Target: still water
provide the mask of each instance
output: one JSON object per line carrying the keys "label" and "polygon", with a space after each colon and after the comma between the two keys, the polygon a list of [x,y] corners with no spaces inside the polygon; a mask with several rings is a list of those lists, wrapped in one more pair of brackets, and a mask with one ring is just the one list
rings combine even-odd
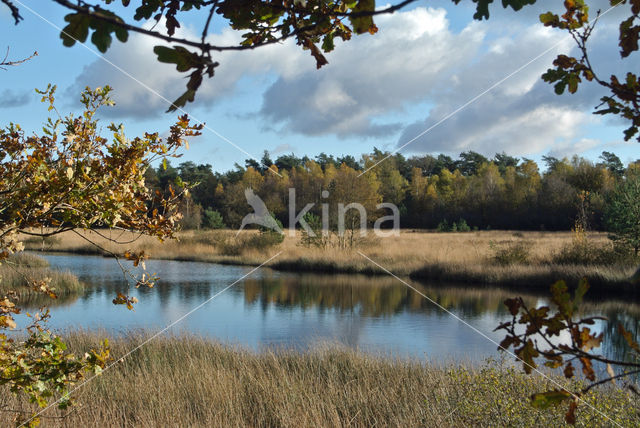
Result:
{"label": "still water", "polygon": [[[441,362],[475,362],[498,356],[497,345],[465,324],[469,324],[498,343],[504,335],[492,331],[496,326],[510,317],[502,302],[516,293],[503,290],[420,284],[411,284],[464,321],[456,319],[394,278],[357,276],[283,273],[264,268],[254,272],[170,328],[169,333],[188,332],[255,349],[267,347],[291,347],[306,349],[325,342],[336,342],[369,352],[418,357]],[[193,262],[147,260],[147,271],[157,273],[161,279],[153,289],[130,289],[128,293],[139,300],[134,312],[110,303],[118,291],[127,291],[126,281],[115,260],[105,257],[54,254],[45,256],[52,268],[71,271],[89,286],[81,296],[60,299],[51,309],[50,327],[58,331],[70,328],[98,329],[121,335],[136,328],[157,331],[172,323],[251,271],[250,267],[230,266]],[[605,332],[605,354],[621,358],[625,353],[624,343],[610,340],[619,321],[638,336],[640,305],[632,302],[617,302],[612,300],[586,304],[587,313],[604,314],[611,321],[598,323],[593,329]],[[544,296],[524,295],[529,304],[544,304]]]}

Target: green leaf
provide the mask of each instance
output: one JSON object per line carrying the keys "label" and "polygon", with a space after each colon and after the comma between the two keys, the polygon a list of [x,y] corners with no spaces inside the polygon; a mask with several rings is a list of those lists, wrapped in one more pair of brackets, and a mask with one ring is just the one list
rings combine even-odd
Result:
{"label": "green leaf", "polygon": [[[367,32],[373,32],[378,31],[374,24],[372,16],[360,16],[358,17],[350,17],[350,21],[353,27],[353,31],[357,34],[361,34]],[[375,11],[375,0],[359,0],[356,6],[351,10],[356,13],[365,12],[371,12]]]}
{"label": "green leaf", "polygon": [[552,298],[553,302],[559,307],[560,313],[566,317],[570,317],[573,313],[573,307],[566,283],[563,281],[558,281],[553,284],[551,288]]}
{"label": "green leaf", "polygon": [[120,42],[125,43],[128,41],[128,31],[125,29],[118,27],[116,27],[115,32],[117,38]]}
{"label": "green leaf", "polygon": [[153,50],[160,62],[176,64],[176,69],[181,72],[184,72],[202,65],[202,61],[198,55],[187,50],[186,48],[179,46],[172,48],[164,46],[155,46]]}
{"label": "green leaf", "polygon": [[330,52],[335,49],[334,48],[334,37],[333,33],[329,33],[328,35],[327,33],[323,39],[322,48],[324,52]]}
{"label": "green leaf", "polygon": [[158,61],[168,63],[175,63],[177,60],[177,52],[173,49],[169,47],[163,46],[155,46],[153,49],[154,53],[158,56]]}
{"label": "green leaf", "polygon": [[570,73],[567,77],[568,88],[570,93],[572,93],[572,94],[576,92],[578,88],[578,84],[580,81],[580,79],[577,74],[573,73]]}
{"label": "green leaf", "polygon": [[537,366],[534,360],[536,358],[539,356],[539,352],[535,348],[532,341],[528,340],[524,345],[515,352],[517,356],[522,362],[525,373],[530,374],[534,368],[538,367]]}
{"label": "green leaf", "polygon": [[176,111],[179,107],[183,107],[185,106],[187,102],[193,102],[195,95],[196,91],[192,90],[187,90],[186,92],[182,94],[179,98],[175,100],[167,111],[167,112],[171,112]]}
{"label": "green leaf", "polygon": [[60,39],[61,37],[64,46],[69,47],[73,46],[76,41],[85,42],[88,36],[90,19],[85,15],[77,13],[78,14],[69,14],[64,17],[65,21],[69,23],[68,25],[63,28],[60,34]]}
{"label": "green leaf", "polygon": [[551,12],[547,12],[547,13],[542,14],[539,16],[540,22],[544,24],[546,26],[551,26],[555,27],[559,21],[559,16]]}
{"label": "green leaf", "polygon": [[554,390],[541,393],[536,393],[531,396],[531,404],[534,408],[541,409],[546,409],[552,406],[556,406],[560,404],[564,401],[571,398],[571,394],[566,391]]}
{"label": "green leaf", "polygon": [[94,31],[91,38],[92,43],[94,44],[101,53],[105,53],[111,45],[112,37],[108,32],[104,31]]}

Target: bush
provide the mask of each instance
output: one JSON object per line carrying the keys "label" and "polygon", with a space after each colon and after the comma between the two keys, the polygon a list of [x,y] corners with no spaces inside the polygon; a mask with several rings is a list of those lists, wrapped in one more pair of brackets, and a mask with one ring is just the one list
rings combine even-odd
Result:
{"label": "bush", "polygon": [[268,230],[256,233],[244,234],[237,236],[233,235],[217,242],[216,246],[220,254],[231,256],[241,255],[244,250],[265,250],[269,248],[274,247],[282,243],[284,239],[284,234],[274,231]]}
{"label": "bush", "polygon": [[609,237],[619,245],[630,248],[636,256],[640,253],[640,218],[637,216],[640,209],[640,176],[636,176],[632,175],[621,182],[608,198],[604,218],[607,230],[611,233]]}
{"label": "bush", "polygon": [[450,227],[446,219],[443,220],[438,224],[437,229],[438,232],[467,232],[471,231],[471,228],[463,218],[459,218],[458,222],[453,222]]}
{"label": "bush", "polygon": [[454,223],[454,227],[460,232],[467,232],[471,231],[471,229],[467,223],[462,217],[457,223]]}
{"label": "bush", "polygon": [[329,237],[323,235],[322,224],[320,217],[313,214],[309,212],[303,217],[309,227],[313,232],[315,236],[313,236],[307,232],[304,228],[300,230],[302,234],[300,241],[300,245],[307,247],[325,248],[329,242]]}
{"label": "bush", "polygon": [[634,252],[629,248],[623,245],[616,245],[611,243],[603,244],[598,244],[588,241],[581,242],[575,241],[564,247],[554,255],[552,259],[554,263],[568,265],[631,265],[637,263],[637,257],[634,256]]}
{"label": "bush", "polygon": [[510,243],[506,246],[497,248],[491,242],[490,246],[494,249],[494,254],[492,257],[492,261],[497,264],[500,265],[525,264],[529,262],[530,253],[526,244],[521,242],[516,243]]}
{"label": "bush", "polygon": [[243,247],[249,249],[255,249],[260,250],[265,249],[276,246],[280,244],[284,241],[284,234],[277,232],[268,230],[251,236],[243,242]]}
{"label": "bush", "polygon": [[439,232],[447,232],[451,231],[451,228],[448,223],[446,219],[443,219],[438,225],[436,230]]}
{"label": "bush", "polygon": [[571,243],[563,247],[560,251],[553,255],[552,261],[557,264],[572,265],[627,265],[634,264],[638,261],[633,250],[622,241],[615,241],[614,243],[596,244],[588,239],[585,229],[577,223],[573,229],[574,235]]}
{"label": "bush", "polygon": [[222,215],[218,211],[214,210],[206,209],[204,212],[202,227],[206,229],[221,229],[226,228]]}

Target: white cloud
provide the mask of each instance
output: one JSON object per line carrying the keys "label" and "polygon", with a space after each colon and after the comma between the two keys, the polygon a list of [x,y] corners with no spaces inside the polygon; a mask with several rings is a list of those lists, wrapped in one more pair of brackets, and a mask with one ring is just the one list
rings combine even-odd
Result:
{"label": "white cloud", "polygon": [[[436,104],[425,119],[415,121],[404,129],[397,146],[401,146],[456,110],[544,51],[558,44],[552,51],[538,59],[411,144],[404,150],[412,152],[431,152],[446,151],[454,154],[469,149],[479,151],[489,155],[503,151],[514,154],[531,155],[557,147],[559,151],[571,148],[575,152],[592,148],[595,140],[586,140],[584,133],[587,126],[601,123],[601,118],[590,114],[603,92],[596,84],[583,84],[577,94],[558,96],[554,93],[552,86],[542,81],[540,77],[551,65],[551,61],[557,54],[570,52],[573,46],[563,33],[547,29],[537,23],[511,34],[510,38],[498,37],[488,44],[487,49],[463,67],[444,84],[434,90],[430,97]],[[616,62],[616,52],[611,50],[613,32],[605,26],[592,45],[599,63],[609,67]]]}
{"label": "white cloud", "polygon": [[367,35],[359,36],[348,42],[338,44],[335,51],[328,55],[329,64],[318,71],[311,69],[295,75],[282,76],[265,92],[261,114],[270,123],[279,124],[281,131],[312,135],[336,134],[340,136],[356,135],[369,136],[389,135],[398,131],[400,124],[381,125],[373,123],[372,118],[394,111],[399,111],[409,102],[419,102],[430,94],[439,80],[464,63],[466,59],[478,49],[483,37],[483,32],[472,26],[458,34],[450,32],[444,9],[418,8],[411,11],[388,16],[381,16],[377,21],[380,31],[374,37]]}
{"label": "white cloud", "polygon": [[[185,91],[186,79],[187,74],[177,72],[174,65],[159,63],[153,51],[154,46],[160,44],[156,39],[131,33],[128,43],[122,44],[115,41],[105,56],[106,61],[98,59],[85,67],[68,90],[69,94],[76,94],[87,85],[93,87],[108,84],[114,88],[113,97],[117,104],[115,108],[106,110],[107,114],[117,117],[132,117],[145,118],[162,115],[169,105],[166,100],[172,101]],[[205,79],[197,94],[195,103],[187,106],[186,110],[192,110],[197,105],[210,105],[233,93],[241,79],[248,75],[258,76],[273,72],[283,76],[292,76],[304,69],[302,58],[308,59],[304,53],[292,43],[286,43],[282,45],[274,45],[255,50],[242,52],[228,51],[213,54],[213,59],[220,63],[212,79]],[[237,45],[241,39],[239,33],[227,27],[221,34],[213,35],[208,38],[209,43],[219,45]],[[176,31],[176,37],[197,38],[193,29],[186,27]],[[307,60],[308,68],[312,68],[312,60]]]}
{"label": "white cloud", "polygon": [[599,140],[588,138],[582,138],[578,140],[570,142],[571,141],[564,141],[554,145],[548,154],[551,156],[558,158],[570,157],[578,153],[583,153],[601,144]]}
{"label": "white cloud", "polygon": [[[244,52],[224,52],[213,55],[220,64],[213,79],[206,79],[196,97],[196,103],[187,107],[225,103],[240,92],[249,93],[256,103],[243,107],[254,114],[235,115],[243,118],[256,117],[262,126],[279,132],[312,136],[365,137],[384,138],[403,144],[563,38],[564,33],[546,28],[537,22],[538,9],[528,8],[515,14],[495,6],[488,22],[472,21],[454,32],[445,8],[419,8],[376,18],[379,34],[355,36],[348,43],[338,43],[334,52],[326,54],[330,64],[316,71],[314,59],[292,41]],[[593,85],[584,87],[575,95],[555,96],[551,86],[541,81],[540,76],[550,65],[554,54],[571,50],[572,42],[568,40],[546,55],[534,62],[407,148],[409,152],[478,150],[490,154],[501,151],[520,154],[539,153],[553,146],[583,148],[596,143],[587,139],[582,130],[600,119],[588,114],[603,93]],[[155,40],[133,34],[126,45],[115,44],[106,57],[170,100],[183,93],[185,82],[172,65],[158,63],[152,51]],[[161,115],[168,106],[154,94],[100,59],[86,67],[76,80],[73,94],[86,85],[96,86],[108,83],[115,87],[118,106],[111,115],[143,118]],[[615,69],[617,53],[610,43],[616,34],[614,10],[601,24],[594,36],[594,59],[605,65],[604,75]],[[223,45],[238,44],[239,33],[227,28],[222,33],[208,38],[213,43]],[[429,105],[428,117],[418,117],[410,106]],[[197,37],[194,29],[182,28],[178,36]],[[403,117],[403,111],[413,111],[412,117]]]}

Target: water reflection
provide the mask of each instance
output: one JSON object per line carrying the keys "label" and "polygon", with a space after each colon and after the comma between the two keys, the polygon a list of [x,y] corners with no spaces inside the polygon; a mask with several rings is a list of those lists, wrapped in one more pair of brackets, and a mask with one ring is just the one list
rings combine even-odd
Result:
{"label": "water reflection", "polygon": [[[289,346],[307,348],[324,341],[338,341],[351,346],[373,351],[422,356],[438,360],[480,360],[497,355],[495,345],[426,299],[391,277],[372,277],[348,275],[327,275],[282,273],[260,269],[179,323],[177,329],[205,335],[221,340],[250,346],[258,349],[264,346]],[[117,333],[134,328],[162,328],[180,317],[247,273],[252,268],[177,261],[151,261],[146,265],[149,271],[158,273],[162,280],[152,289],[128,290],[141,301],[134,312],[112,305],[111,300],[117,291],[126,291],[122,274],[112,260],[93,256],[47,255],[52,266],[70,270],[91,286],[78,299],[65,302],[66,307],[52,307],[52,323],[55,328],[77,327],[107,329]],[[497,289],[473,289],[463,286],[433,286],[411,283],[435,302],[458,316],[496,341],[502,338],[500,333],[492,332],[496,325],[510,317],[502,301],[518,293]],[[626,345],[621,337],[614,333],[619,321],[638,336],[639,304],[609,301],[585,303],[585,314],[605,314],[611,321],[598,323],[593,327],[605,333],[605,353],[611,357],[620,358],[625,356]],[[530,306],[545,303],[544,296],[531,294],[523,296]]]}
{"label": "water reflection", "polygon": [[[249,304],[257,303],[264,308],[274,305],[278,307],[297,307],[303,309],[335,309],[342,312],[356,312],[360,315],[372,317],[390,317],[405,312],[440,315],[448,315],[438,307],[394,278],[384,277],[370,277],[355,275],[338,275],[292,274],[273,278],[249,279],[244,282],[244,299]],[[503,290],[471,290],[454,286],[433,288],[412,284],[440,306],[456,312],[460,317],[478,317],[488,312],[500,316],[508,314],[502,302],[505,294]]]}

